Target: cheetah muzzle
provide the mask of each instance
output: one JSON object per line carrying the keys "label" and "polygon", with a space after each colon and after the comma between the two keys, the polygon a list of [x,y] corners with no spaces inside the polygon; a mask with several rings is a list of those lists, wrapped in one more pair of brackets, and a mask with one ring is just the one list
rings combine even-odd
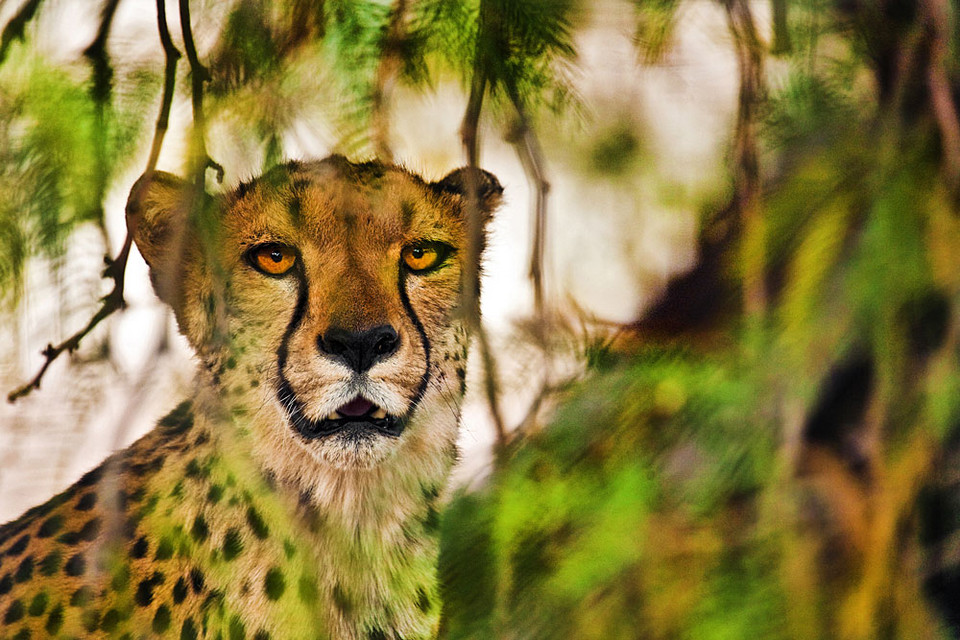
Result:
{"label": "cheetah muzzle", "polygon": [[[431,183],[399,167],[373,162],[355,164],[335,155],[322,161],[288,163],[217,197],[198,194],[192,185],[162,171],[140,179],[131,191],[126,220],[159,297],[171,307],[200,364],[192,394],[143,438],[112,456],[64,492],[0,528],[0,636],[16,638],[68,637],[293,640],[429,640],[439,632],[441,607],[437,573],[441,495],[455,460],[468,338],[459,307],[466,265],[465,176],[463,168]],[[484,224],[498,204],[503,190],[492,175],[480,171],[475,178]]]}

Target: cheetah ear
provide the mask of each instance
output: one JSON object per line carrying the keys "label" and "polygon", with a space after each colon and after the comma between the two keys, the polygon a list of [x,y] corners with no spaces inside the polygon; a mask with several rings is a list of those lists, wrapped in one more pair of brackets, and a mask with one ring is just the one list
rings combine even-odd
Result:
{"label": "cheetah ear", "polygon": [[[503,188],[496,177],[492,174],[482,169],[476,169],[478,196],[481,211],[484,215],[484,221],[487,222],[492,216],[493,211],[498,208],[502,201]],[[463,167],[453,171],[441,180],[430,184],[431,188],[438,193],[455,195],[465,198],[467,194],[468,183],[467,183],[469,168]]]}
{"label": "cheetah ear", "polygon": [[126,218],[128,230],[149,267],[151,280],[158,297],[172,307],[179,316],[182,307],[185,267],[193,257],[191,238],[195,235],[187,228],[193,190],[193,185],[169,173],[156,171],[150,175],[144,174],[132,187],[126,207]]}

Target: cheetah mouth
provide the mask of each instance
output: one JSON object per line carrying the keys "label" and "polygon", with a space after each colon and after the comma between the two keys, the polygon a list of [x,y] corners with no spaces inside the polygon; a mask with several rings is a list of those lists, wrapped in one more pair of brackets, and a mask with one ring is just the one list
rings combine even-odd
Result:
{"label": "cheetah mouth", "polygon": [[317,439],[339,434],[355,437],[374,435],[383,435],[391,437],[399,437],[404,430],[405,422],[401,417],[389,415],[385,410],[362,397],[358,396],[321,419],[315,421],[304,416],[301,406],[288,406],[288,412],[294,427],[301,436],[307,439]]}

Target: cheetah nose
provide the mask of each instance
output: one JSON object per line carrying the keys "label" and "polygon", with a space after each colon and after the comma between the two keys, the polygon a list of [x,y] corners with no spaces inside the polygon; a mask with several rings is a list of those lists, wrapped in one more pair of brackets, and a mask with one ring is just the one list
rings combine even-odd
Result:
{"label": "cheetah nose", "polygon": [[374,365],[395,353],[399,348],[400,340],[396,331],[391,325],[383,325],[361,331],[353,331],[331,326],[325,333],[318,337],[318,349],[322,353],[344,362],[358,373],[364,372]]}

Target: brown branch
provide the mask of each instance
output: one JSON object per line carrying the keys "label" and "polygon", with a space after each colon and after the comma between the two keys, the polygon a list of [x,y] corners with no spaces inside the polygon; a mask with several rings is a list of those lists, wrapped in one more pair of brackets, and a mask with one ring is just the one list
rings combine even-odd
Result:
{"label": "brown branch", "polygon": [[467,225],[467,247],[462,306],[464,315],[469,327],[477,338],[484,370],[484,391],[496,432],[496,448],[498,453],[504,450],[507,442],[507,435],[499,404],[497,385],[496,363],[480,318],[479,298],[480,282],[480,254],[483,238],[483,226],[479,201],[478,167],[479,145],[479,119],[487,86],[487,79],[483,57],[484,15],[485,3],[481,2],[481,21],[470,91],[460,134],[467,160],[465,213]]}
{"label": "brown branch", "polygon": [[371,119],[375,152],[380,159],[388,162],[392,160],[393,154],[389,142],[389,118],[388,105],[393,86],[402,63],[403,44],[407,6],[406,0],[395,0],[375,76],[371,108]]}
{"label": "brown branch", "polygon": [[224,170],[208,156],[205,142],[206,122],[203,107],[203,85],[212,78],[208,69],[200,63],[193,38],[189,6],[189,0],[179,0],[180,16],[180,21],[185,50],[191,72],[191,96],[193,120],[193,134],[192,138],[194,157],[194,165],[191,172],[198,189],[202,190],[205,183],[205,175],[207,167],[217,169],[218,180],[222,180]]}
{"label": "brown branch", "polygon": [[773,37],[773,42],[771,52],[776,55],[782,55],[790,53],[792,46],[789,33],[788,14],[788,0],[771,0],[772,7]]}
{"label": "brown branch", "polygon": [[748,0],[720,0],[727,14],[728,27],[732,36],[738,64],[740,81],[737,120],[734,144],[734,199],[742,226],[743,300],[743,309],[747,316],[762,316],[767,307],[767,295],[764,278],[763,242],[764,236],[760,196],[759,154],[755,128],[756,112],[763,90],[763,54]]}
{"label": "brown branch", "polygon": [[[114,287],[102,300],[101,307],[83,329],[74,334],[56,346],[49,344],[42,353],[46,359],[41,368],[32,380],[8,394],[7,399],[11,403],[39,388],[42,379],[50,365],[64,352],[73,352],[78,348],[81,340],[95,328],[98,324],[117,310],[124,308],[125,304],[123,295],[125,271],[133,236],[128,232],[122,247],[116,258],[109,261],[102,276],[114,279]],[[158,24],[166,58],[164,94],[152,144],[151,152],[146,169],[147,174],[153,174],[166,130],[172,103],[173,89],[175,84],[176,64],[179,53],[171,42],[166,24],[164,0],[157,0]]]}
{"label": "brown branch", "polygon": [[43,0],[28,0],[7,24],[0,37],[0,64],[5,60],[8,50],[14,40],[18,40],[23,41],[26,26],[35,16],[37,11]]}
{"label": "brown branch", "polygon": [[544,256],[546,237],[547,199],[550,188],[545,172],[542,151],[539,141],[530,126],[526,110],[516,86],[509,82],[506,89],[517,114],[518,125],[511,135],[511,141],[515,148],[529,182],[534,190],[533,229],[529,270],[528,274],[531,280],[534,296],[534,309],[536,318],[542,322],[544,311],[544,293],[543,288]]}
{"label": "brown branch", "polygon": [[926,0],[922,3],[929,35],[930,58],[927,70],[927,81],[933,113],[940,133],[946,183],[951,192],[955,193],[960,185],[960,124],[957,107],[953,99],[950,81],[947,69],[948,43],[947,25],[949,24],[950,8],[944,0]]}

